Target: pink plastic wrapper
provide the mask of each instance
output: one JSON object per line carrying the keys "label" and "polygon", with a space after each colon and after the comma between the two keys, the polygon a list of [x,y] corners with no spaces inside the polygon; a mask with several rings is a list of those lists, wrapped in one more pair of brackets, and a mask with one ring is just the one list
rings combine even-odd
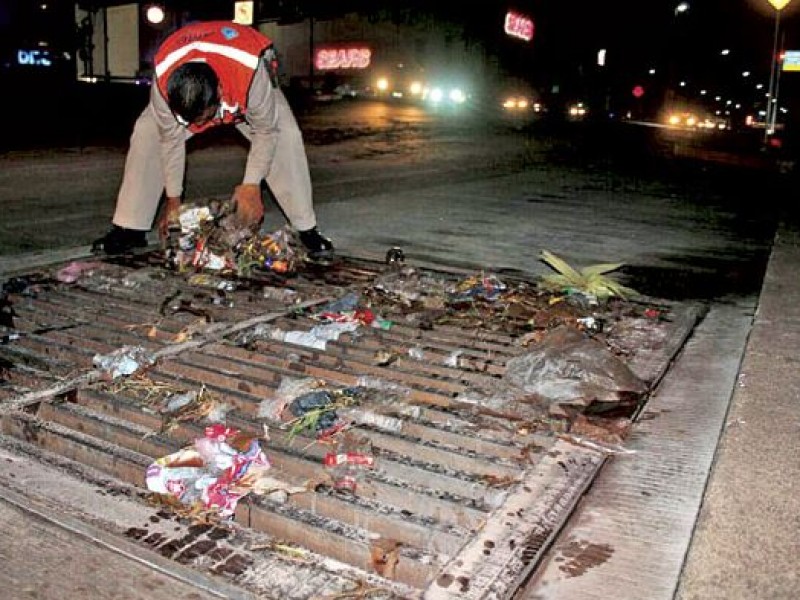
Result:
{"label": "pink plastic wrapper", "polygon": [[255,438],[245,451],[238,451],[229,444],[241,431],[217,423],[205,428],[205,436],[195,440],[194,445],[159,459],[150,465],[146,472],[146,482],[148,489],[154,492],[171,496],[188,506],[199,504],[203,509],[216,512],[223,518],[230,518],[235,512],[238,501],[249,493],[249,485],[255,483],[272,466]]}

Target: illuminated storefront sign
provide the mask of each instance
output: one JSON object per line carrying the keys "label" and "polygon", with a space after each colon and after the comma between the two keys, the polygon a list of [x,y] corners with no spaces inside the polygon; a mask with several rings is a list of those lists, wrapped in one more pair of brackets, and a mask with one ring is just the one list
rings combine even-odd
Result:
{"label": "illuminated storefront sign", "polygon": [[325,48],[317,49],[315,55],[315,67],[320,70],[347,69],[365,69],[370,65],[371,55],[371,49],[364,47],[329,47]]}
{"label": "illuminated storefront sign", "polygon": [[800,51],[792,50],[787,50],[783,57],[783,65],[782,67],[783,71],[800,71]]}
{"label": "illuminated storefront sign", "polygon": [[510,11],[506,14],[504,27],[506,34],[519,38],[529,42],[533,38],[534,30],[534,24],[532,20],[526,16],[512,11]]}
{"label": "illuminated storefront sign", "polygon": [[52,66],[52,62],[49,51],[45,50],[23,50],[21,49],[17,51],[17,61],[18,65],[29,66],[41,66],[48,67]]}
{"label": "illuminated storefront sign", "polygon": [[246,0],[244,1],[238,1],[234,2],[234,17],[233,22],[244,25],[253,25],[254,5],[253,0]]}

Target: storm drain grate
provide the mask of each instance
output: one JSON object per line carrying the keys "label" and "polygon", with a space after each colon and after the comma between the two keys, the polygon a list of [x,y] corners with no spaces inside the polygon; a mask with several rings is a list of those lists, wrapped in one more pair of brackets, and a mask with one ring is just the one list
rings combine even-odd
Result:
{"label": "storm drain grate", "polygon": [[[468,275],[454,270],[412,270],[349,258],[331,271],[304,273],[292,279],[269,277],[230,288],[217,278],[192,279],[165,271],[145,258],[133,263],[107,264],[74,286],[57,283],[44,276],[21,279],[11,294],[13,326],[0,350],[4,380],[0,390],[6,435],[143,489],[146,465],[202,437],[204,424],[200,419],[174,421],[143,401],[142,385],[206,390],[227,405],[226,425],[257,436],[269,435],[264,447],[277,479],[309,490],[279,501],[250,494],[237,506],[236,521],[247,529],[314,556],[318,577],[332,577],[329,560],[364,573],[389,593],[459,598],[505,597],[512,593],[531,569],[603,462],[602,454],[560,440],[549,427],[537,427],[517,415],[463,402],[471,392],[499,387],[508,360],[525,352],[522,335],[545,314],[528,301],[497,313],[465,298],[463,311],[453,318],[435,299],[421,305],[412,285],[452,287]],[[313,431],[293,432],[268,412],[286,380],[313,380],[333,390],[357,386],[373,392],[346,412],[368,444],[376,467],[359,473],[356,495],[337,490],[325,473],[322,459],[337,446],[316,440]],[[307,334],[320,324],[314,311],[354,292],[381,310],[382,327],[360,327],[318,347],[292,343],[286,333]],[[660,377],[697,319],[695,307],[672,307],[659,345],[629,358],[632,366],[650,384]],[[159,359],[142,375],[109,383],[98,380],[92,359],[125,346],[142,347]],[[225,574],[241,585],[263,589],[254,561]],[[167,557],[173,541],[166,537],[148,543]],[[202,545],[192,559],[203,566]],[[532,284],[516,280],[520,290],[531,291]],[[560,319],[575,319],[566,307]]]}

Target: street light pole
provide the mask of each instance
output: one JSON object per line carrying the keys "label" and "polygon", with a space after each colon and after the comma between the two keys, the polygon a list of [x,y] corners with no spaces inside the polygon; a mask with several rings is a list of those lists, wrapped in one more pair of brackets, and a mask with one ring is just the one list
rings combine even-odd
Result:
{"label": "street light pole", "polygon": [[787,6],[791,0],[768,0],[770,4],[774,7],[776,12],[772,55],[771,56],[771,65],[769,85],[767,109],[765,119],[765,129],[764,140],[766,143],[769,137],[774,133],[776,110],[777,112],[777,93],[776,84],[777,78],[776,74],[778,45],[781,10]]}

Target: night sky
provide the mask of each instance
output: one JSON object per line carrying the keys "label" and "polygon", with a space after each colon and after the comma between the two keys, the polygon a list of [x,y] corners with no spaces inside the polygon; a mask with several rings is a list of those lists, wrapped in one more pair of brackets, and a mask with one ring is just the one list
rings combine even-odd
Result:
{"label": "night sky", "polygon": [[[625,90],[639,84],[653,90],[685,81],[685,92],[707,88],[723,95],[739,94],[744,102],[750,101],[756,81],[768,82],[776,10],[765,0],[687,0],[690,6],[687,12],[675,13],[680,0],[613,0],[606,2],[583,0],[517,0],[509,3],[467,2],[454,8],[454,4],[427,0],[342,0],[335,2],[316,0],[263,0],[263,6],[303,15],[311,13],[321,18],[352,9],[399,21],[419,21],[430,17],[458,22],[463,25],[466,39],[472,42],[484,44],[488,52],[496,55],[512,74],[524,76],[540,87],[559,85],[565,89],[604,85],[612,90]],[[29,32],[35,23],[26,12],[40,3],[26,0],[0,0],[0,44],[10,48],[28,33],[32,42],[37,34]],[[536,26],[533,42],[525,43],[505,35],[502,30],[503,16],[509,8],[533,17]],[[786,49],[800,49],[800,0],[793,0],[782,12],[783,29],[782,44]],[[787,105],[797,101],[793,90],[800,90],[800,73],[788,73],[783,76],[782,88]],[[198,11],[205,6],[220,11],[221,0],[167,0],[167,6],[184,5]],[[48,0],[50,4],[72,14],[74,2],[65,0]],[[607,64],[600,70],[597,64],[597,50],[607,49]],[[729,56],[719,54],[723,48],[730,48]],[[751,72],[749,80],[742,77],[743,71]]]}

